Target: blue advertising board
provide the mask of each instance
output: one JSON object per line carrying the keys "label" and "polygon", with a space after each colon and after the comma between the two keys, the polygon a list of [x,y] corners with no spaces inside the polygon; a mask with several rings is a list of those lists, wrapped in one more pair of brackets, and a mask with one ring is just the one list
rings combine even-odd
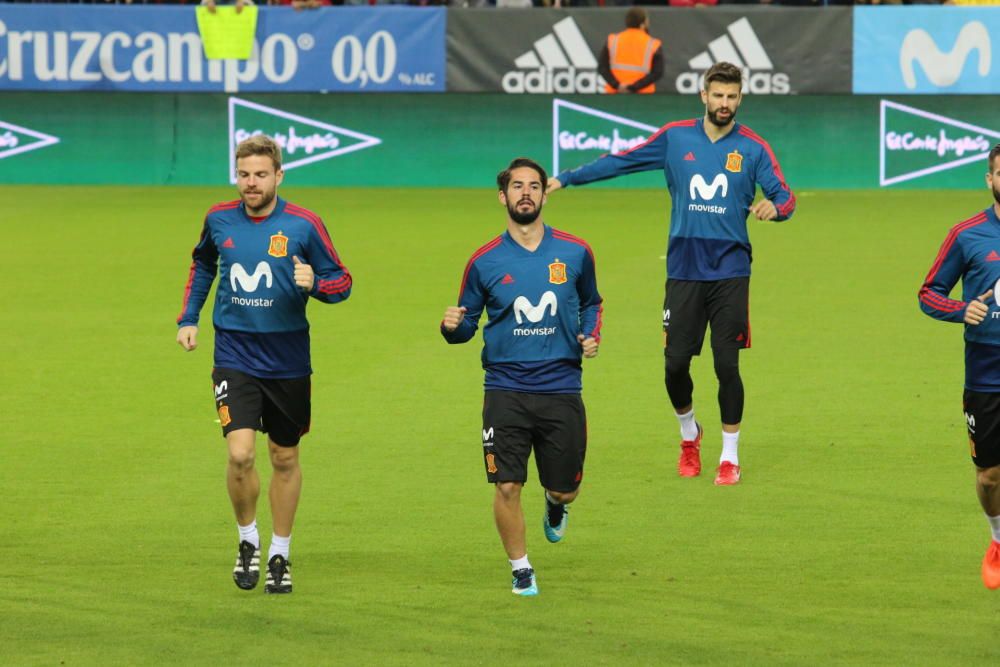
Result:
{"label": "blue advertising board", "polygon": [[82,91],[87,90],[198,92],[439,92],[445,91],[445,41],[446,9],[438,7],[332,7],[300,12],[288,7],[260,7],[252,56],[247,60],[206,60],[193,7],[38,5],[0,4],[0,90]]}
{"label": "blue advertising board", "polygon": [[967,94],[1000,93],[1000,50],[992,44],[992,39],[1000,34],[1000,9],[993,7],[964,7],[916,6],[894,7],[856,7],[854,15],[853,92],[857,94]]}

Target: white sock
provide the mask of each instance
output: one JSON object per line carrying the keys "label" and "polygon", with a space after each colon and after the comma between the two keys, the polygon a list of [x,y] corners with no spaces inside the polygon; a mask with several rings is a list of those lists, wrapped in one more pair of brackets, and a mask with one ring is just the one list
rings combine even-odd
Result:
{"label": "white sock", "polygon": [[693,408],[688,413],[684,414],[675,413],[680,423],[681,439],[687,441],[692,441],[696,439],[698,435],[698,426],[695,420],[695,416]]}
{"label": "white sock", "polygon": [[545,495],[545,499],[550,503],[554,505],[558,505],[562,504],[552,498],[548,491],[546,491],[544,495]]}
{"label": "white sock", "polygon": [[509,560],[511,567],[512,571],[516,571],[522,569],[530,569],[531,567],[530,563],[528,559],[527,554],[518,559],[513,560]]}
{"label": "white sock", "polygon": [[735,465],[739,465],[738,452],[737,454],[738,447],[739,431],[734,433],[730,433],[723,431],[723,447],[720,459],[720,463],[727,461]]}
{"label": "white sock", "polygon": [[1000,516],[990,517],[992,516],[987,515],[987,519],[991,527],[992,537],[994,541],[1000,542]]}
{"label": "white sock", "polygon": [[268,560],[279,554],[287,561],[289,557],[290,544],[291,536],[281,537],[275,534],[272,534],[272,539],[268,553]]}
{"label": "white sock", "polygon": [[241,542],[246,541],[254,545],[255,548],[259,548],[260,544],[260,540],[256,522],[255,520],[245,527],[238,524],[238,529]]}

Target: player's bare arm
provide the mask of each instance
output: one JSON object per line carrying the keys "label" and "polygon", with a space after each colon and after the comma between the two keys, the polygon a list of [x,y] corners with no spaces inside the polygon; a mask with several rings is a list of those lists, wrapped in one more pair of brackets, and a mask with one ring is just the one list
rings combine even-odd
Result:
{"label": "player's bare arm", "polygon": [[449,306],[446,309],[442,324],[445,330],[451,332],[455,331],[464,319],[466,307],[461,307]]}
{"label": "player's bare arm", "polygon": [[980,324],[985,318],[988,313],[989,308],[986,302],[993,294],[993,290],[991,289],[970,302],[965,311],[964,318],[964,322],[972,326]]}
{"label": "player's bare arm", "polygon": [[563,187],[561,183],[557,178],[553,177],[548,179],[547,183],[546,192],[547,195]]}
{"label": "player's bare arm", "polygon": [[293,255],[294,269],[294,280],[297,286],[307,291],[311,291],[313,287],[315,278],[313,269],[310,265],[302,262],[298,257]]}
{"label": "player's bare arm", "polygon": [[593,358],[597,356],[599,347],[599,343],[594,337],[587,337],[582,334],[578,334],[577,339],[580,343],[582,348],[584,358]]}
{"label": "player's bare arm", "polygon": [[186,326],[180,327],[177,332],[177,342],[187,351],[193,351],[197,346],[196,336],[197,338],[198,326]]}
{"label": "player's bare arm", "polygon": [[774,220],[777,216],[777,211],[776,207],[772,201],[763,198],[751,207],[750,212],[759,220]]}

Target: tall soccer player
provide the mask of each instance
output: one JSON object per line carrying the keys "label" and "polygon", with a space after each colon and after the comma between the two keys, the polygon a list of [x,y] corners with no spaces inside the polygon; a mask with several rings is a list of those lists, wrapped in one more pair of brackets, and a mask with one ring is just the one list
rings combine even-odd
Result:
{"label": "tall soccer player", "polygon": [[[749,128],[734,121],[742,99],[742,72],[738,67],[721,61],[706,71],[701,97],[705,107],[705,117],[668,123],[638,147],[619,155],[608,155],[550,180],[549,193],[563,187],[581,185],[641,171],[663,170],[671,197],[671,208],[663,318],[666,390],[680,424],[681,439],[678,472],[683,477],[695,477],[701,473],[700,448],[703,430],[695,417],[690,362],[701,352],[707,325],[711,324],[711,340],[722,425],[722,451],[714,484],[733,485],[741,479],[738,444],[744,406],[744,389],[739,370],[739,349],[750,348],[749,295],[751,248],[745,223],[750,213],[759,220],[788,220],[795,210],[795,198],[784,179],[777,158],[768,143]],[[766,196],[753,205],[758,183]]]}
{"label": "tall soccer player", "polygon": [[538,594],[536,579],[526,551],[525,525],[520,500],[532,448],[546,503],[542,530],[550,543],[562,540],[568,523],[568,505],[577,497],[582,477],[587,441],[585,410],[582,400],[582,357],[596,357],[600,339],[602,300],[597,289],[593,252],[583,240],[545,225],[540,216],[545,197],[546,175],[542,167],[528,158],[517,158],[497,178],[500,202],[507,210],[506,231],[476,251],[465,268],[457,306],[447,307],[440,329],[447,343],[467,343],[474,335],[484,308],[489,318],[483,332],[482,363],[485,373],[482,443],[487,482],[494,484],[494,519],[513,572],[512,593],[527,597]]}
{"label": "tall soccer player", "polygon": [[238,200],[217,204],[208,210],[194,256],[178,322],[177,342],[187,351],[196,349],[199,314],[218,270],[220,276],[214,310],[215,344],[213,378],[216,408],[228,448],[227,487],[238,524],[239,542],[233,577],[239,589],[255,589],[259,579],[260,539],[256,522],[256,507],[261,483],[254,465],[256,431],[266,432],[273,473],[269,491],[273,529],[267,564],[265,593],[292,593],[289,553],[292,527],[302,485],[297,443],[309,430],[311,411],[311,369],[309,327],[305,310],[310,297],[327,304],[347,300],[352,288],[352,276],[341,262],[320,216],[276,196],[283,177],[280,148],[269,136],[256,135],[239,144],[235,151]]}
{"label": "tall soccer player", "polygon": [[[1000,160],[1000,143],[989,152],[986,180],[994,199],[993,204],[950,230],[919,292],[920,308],[928,315],[940,320],[964,324],[965,352],[965,384],[963,401],[972,461],[976,469],[976,492],[990,526],[992,539],[981,566],[982,581],[990,589],[1000,588],[1000,311],[997,307],[997,296],[1000,292]],[[951,299],[949,295],[958,280],[962,280],[962,300]]]}

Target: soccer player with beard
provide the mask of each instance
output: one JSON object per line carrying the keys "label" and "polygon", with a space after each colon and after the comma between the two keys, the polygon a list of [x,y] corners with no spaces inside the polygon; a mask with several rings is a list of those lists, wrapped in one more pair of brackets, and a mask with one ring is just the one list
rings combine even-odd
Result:
{"label": "soccer player with beard", "polygon": [[[700,446],[704,429],[695,419],[690,362],[702,349],[706,328],[710,324],[714,367],[719,383],[718,398],[722,425],[722,450],[714,484],[733,485],[742,478],[737,449],[744,405],[744,389],[739,370],[739,349],[750,348],[749,293],[751,251],[746,222],[749,213],[759,220],[784,221],[793,215],[796,200],[784,179],[776,157],[769,144],[749,128],[734,121],[742,99],[742,71],[731,63],[719,62],[706,71],[701,98],[705,106],[705,117],[668,123],[639,146],[621,154],[607,155],[576,169],[564,171],[549,182],[548,192],[642,171],[663,170],[671,197],[671,208],[663,318],[666,390],[680,424],[681,439],[678,471],[681,477],[696,477],[701,471]],[[757,184],[765,197],[753,205]]]}
{"label": "soccer player with beard", "polygon": [[277,189],[283,179],[280,147],[270,138],[260,134],[238,144],[235,154],[239,200],[217,204],[208,210],[200,238],[192,254],[193,260],[178,322],[177,342],[187,351],[196,349],[199,315],[217,271],[220,275],[213,316],[215,339],[213,379],[217,413],[228,448],[227,486],[238,524],[239,542],[233,577],[238,588],[252,590],[259,581],[260,542],[255,513],[261,484],[254,465],[256,431],[266,432],[273,473],[269,491],[273,529],[265,588],[266,593],[291,593],[292,587],[289,553],[292,527],[302,485],[297,444],[309,429],[311,412],[310,345],[306,306],[311,297],[323,303],[337,303],[349,298],[353,278],[340,260],[320,217],[277,196]]}
{"label": "soccer player with beard", "polygon": [[[1000,143],[989,152],[986,182],[994,197],[994,204],[950,229],[919,292],[919,304],[924,313],[939,320],[964,324],[965,352],[965,380],[963,402],[972,461],[976,469],[976,492],[991,529],[992,539],[982,563],[981,574],[984,584],[991,589],[1000,588],[1000,311],[997,307],[997,296],[1000,292]],[[951,299],[949,295],[958,280],[962,280],[962,300]]]}
{"label": "soccer player with beard", "polygon": [[535,574],[526,552],[525,525],[520,500],[532,448],[546,503],[542,529],[549,542],[560,542],[566,531],[569,504],[578,496],[587,444],[586,418],[582,398],[582,357],[596,357],[600,340],[602,301],[597,289],[593,252],[584,240],[546,226],[541,218],[547,178],[543,168],[528,158],[517,158],[497,176],[498,198],[507,211],[506,231],[474,252],[464,271],[457,306],[447,307],[440,329],[447,343],[467,343],[474,335],[484,308],[489,318],[483,332],[482,364],[485,371],[482,445],[487,481],[495,485],[493,506],[495,522],[512,569],[514,595],[538,595]]}

